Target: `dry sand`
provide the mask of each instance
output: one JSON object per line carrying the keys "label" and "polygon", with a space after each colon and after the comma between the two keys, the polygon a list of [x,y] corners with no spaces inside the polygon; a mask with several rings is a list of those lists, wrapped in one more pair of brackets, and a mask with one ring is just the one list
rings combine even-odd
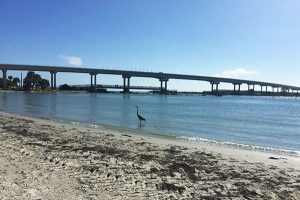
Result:
{"label": "dry sand", "polygon": [[300,199],[300,159],[287,157],[276,160],[270,160],[267,155],[254,152],[245,152],[237,150],[218,148],[181,145],[177,142],[159,140],[154,138],[142,137],[124,132],[104,129],[97,129],[75,126],[44,120],[18,116],[0,112],[0,199]]}

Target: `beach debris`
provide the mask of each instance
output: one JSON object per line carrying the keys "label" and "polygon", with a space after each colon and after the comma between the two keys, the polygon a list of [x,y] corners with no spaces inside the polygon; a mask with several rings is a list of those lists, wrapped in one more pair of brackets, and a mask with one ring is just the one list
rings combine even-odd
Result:
{"label": "beach debris", "polygon": [[267,159],[277,160],[282,159],[288,160],[286,159],[288,158],[278,157],[274,157],[272,156]]}
{"label": "beach debris", "polygon": [[166,190],[174,192],[179,192],[177,193],[181,194],[186,190],[185,187],[181,186],[177,186],[171,183],[167,183],[163,182],[165,183],[159,184],[157,186],[158,189]]}

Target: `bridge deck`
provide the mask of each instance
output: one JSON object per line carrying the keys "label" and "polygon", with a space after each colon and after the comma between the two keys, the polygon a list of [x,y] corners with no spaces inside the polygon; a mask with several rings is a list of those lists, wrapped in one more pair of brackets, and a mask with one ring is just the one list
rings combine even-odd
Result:
{"label": "bridge deck", "polygon": [[50,66],[32,65],[28,65],[6,64],[0,64],[0,70],[9,70],[32,71],[40,71],[59,72],[82,73],[102,74],[119,75],[124,75],[134,77],[144,77],[162,79],[175,79],[190,80],[207,81],[213,83],[218,83],[222,82],[226,83],[239,84],[257,85],[266,86],[277,87],[294,90],[300,90],[300,87],[293,86],[266,82],[247,80],[216,77],[206,76],[191,75],[179,74],[166,73],[158,72],[150,72],[134,71],[122,70],[102,69],[90,68],[62,67]]}
{"label": "bridge deck", "polygon": [[[141,90],[158,90],[162,89],[160,87],[144,86],[130,86],[130,89]],[[98,89],[103,89],[101,88],[110,89],[123,89],[124,86],[122,85],[101,85],[97,84],[96,87]],[[79,87],[86,88],[91,86],[89,85],[72,85],[75,87]]]}

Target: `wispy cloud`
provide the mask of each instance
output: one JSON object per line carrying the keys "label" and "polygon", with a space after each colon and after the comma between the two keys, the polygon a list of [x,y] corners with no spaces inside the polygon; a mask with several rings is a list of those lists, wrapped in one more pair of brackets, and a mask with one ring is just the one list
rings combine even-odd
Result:
{"label": "wispy cloud", "polygon": [[238,69],[226,70],[220,73],[215,74],[215,76],[219,77],[230,78],[236,78],[252,75],[259,74],[259,72],[257,71],[252,71],[242,68],[236,68]]}
{"label": "wispy cloud", "polygon": [[82,58],[77,56],[60,55],[58,55],[58,56],[59,58],[64,60],[67,61],[68,64],[73,65],[79,65],[79,66],[83,64]]}

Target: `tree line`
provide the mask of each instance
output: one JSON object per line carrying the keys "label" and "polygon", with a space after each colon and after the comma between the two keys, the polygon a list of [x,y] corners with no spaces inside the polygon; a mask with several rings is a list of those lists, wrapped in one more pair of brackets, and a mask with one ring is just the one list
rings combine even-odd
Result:
{"label": "tree line", "polygon": [[[49,81],[47,79],[43,79],[41,76],[41,75],[34,73],[36,72],[30,71],[29,71],[23,81],[23,89],[28,91],[29,90],[37,90],[41,89],[43,90],[47,89],[50,85]],[[21,82],[19,78],[18,77],[8,76],[7,81],[7,86],[11,88],[20,88],[20,84]],[[3,82],[2,80],[4,79],[0,78],[0,86],[2,87]]]}

